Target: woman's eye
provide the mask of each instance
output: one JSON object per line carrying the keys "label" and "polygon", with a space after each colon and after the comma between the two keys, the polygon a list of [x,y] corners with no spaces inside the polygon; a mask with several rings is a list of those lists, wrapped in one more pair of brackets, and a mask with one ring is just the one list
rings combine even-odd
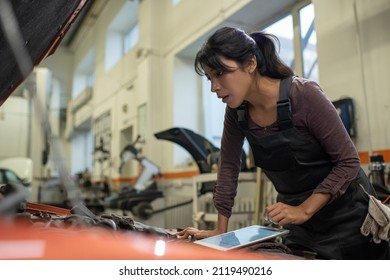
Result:
{"label": "woman's eye", "polygon": [[223,75],[223,71],[219,71],[218,73],[217,71],[217,76],[222,76]]}

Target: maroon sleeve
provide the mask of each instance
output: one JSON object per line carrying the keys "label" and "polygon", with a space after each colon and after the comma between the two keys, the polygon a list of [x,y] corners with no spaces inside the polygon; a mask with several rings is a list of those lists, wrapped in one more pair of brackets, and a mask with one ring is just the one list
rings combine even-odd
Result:
{"label": "maroon sleeve", "polygon": [[357,175],[360,167],[360,160],[356,149],[342,122],[340,117],[332,103],[325,95],[320,87],[317,83],[303,79],[299,78],[294,79],[291,89],[291,95],[294,125],[307,131],[307,133],[319,142],[330,157],[333,164],[333,168],[329,174],[317,187],[313,193],[328,193],[332,195],[333,200],[344,194],[350,183]]}
{"label": "maroon sleeve", "polygon": [[237,191],[238,177],[240,171],[242,150],[244,139],[244,135],[238,126],[237,115],[235,110],[226,106],[224,125],[221,144],[218,173],[216,185],[213,198],[216,209],[222,215],[229,218],[231,215],[232,209]]}

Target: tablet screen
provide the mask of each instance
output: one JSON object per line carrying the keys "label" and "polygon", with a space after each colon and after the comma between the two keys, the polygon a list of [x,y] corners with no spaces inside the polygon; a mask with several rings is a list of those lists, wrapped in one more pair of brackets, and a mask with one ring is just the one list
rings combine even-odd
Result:
{"label": "tablet screen", "polygon": [[246,246],[259,242],[274,238],[278,236],[284,235],[288,233],[288,230],[279,229],[256,225],[251,226],[247,227],[236,230],[222,234],[207,238],[195,241],[194,243],[205,246],[210,247],[221,250],[229,250]]}

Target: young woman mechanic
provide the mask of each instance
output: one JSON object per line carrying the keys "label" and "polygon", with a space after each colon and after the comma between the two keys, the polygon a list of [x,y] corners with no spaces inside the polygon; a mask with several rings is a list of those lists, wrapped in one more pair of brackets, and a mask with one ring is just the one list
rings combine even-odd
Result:
{"label": "young woman mechanic", "polygon": [[187,238],[193,236],[198,239],[226,232],[236,194],[241,155],[244,138],[248,140],[254,156],[256,166],[260,167],[272,182],[278,193],[278,202],[266,207],[266,216],[272,222],[290,230],[285,243],[297,256],[304,251],[310,251],[317,254],[317,258],[328,259],[388,259],[387,242],[375,243],[360,233],[360,228],[367,213],[368,198],[359,185],[363,185],[368,193],[375,193],[361,167],[357,151],[332,103],[327,99],[319,85],[312,81],[294,76],[293,71],[279,59],[275,45],[279,41],[275,36],[261,32],[253,33],[249,35],[240,29],[225,27],[216,31],[203,46],[196,56],[195,65],[196,72],[207,77],[211,82],[211,90],[226,104],[226,108],[217,181],[214,193],[214,204],[218,212],[218,224],[215,230],[199,230],[191,227],[177,233],[179,238]]}

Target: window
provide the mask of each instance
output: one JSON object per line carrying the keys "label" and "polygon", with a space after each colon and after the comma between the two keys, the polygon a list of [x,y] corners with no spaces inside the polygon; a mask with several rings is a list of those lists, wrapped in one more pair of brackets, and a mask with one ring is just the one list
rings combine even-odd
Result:
{"label": "window", "polygon": [[[222,136],[223,130],[224,117],[226,106],[226,104],[222,103],[220,99],[216,98],[216,94],[210,91],[211,83],[206,77],[202,76],[203,108],[203,116],[204,137],[212,143],[215,147],[220,147],[221,143]],[[243,147],[245,153],[249,153],[249,143],[245,140]]]}
{"label": "window", "polygon": [[181,0],[171,0],[172,2],[172,6],[175,6],[181,2]]}
{"label": "window", "polygon": [[293,26],[293,22],[292,15],[287,15],[281,19],[262,30],[268,33],[272,34],[278,37],[280,44],[279,57],[289,66],[294,68],[294,42],[293,33],[294,35]]}
{"label": "window", "polygon": [[94,83],[94,79],[95,57],[95,49],[91,49],[87,54],[77,66],[75,70],[73,79],[72,98],[74,99],[80,95],[87,87],[93,87]]}
{"label": "window", "polygon": [[94,71],[92,71],[88,74],[87,75],[87,87],[93,87],[94,85],[95,77],[94,73],[95,75]]}
{"label": "window", "polygon": [[71,140],[72,149],[71,150],[71,170],[72,174],[76,174],[85,170],[93,170],[93,162],[94,148],[93,144],[94,142],[92,130],[91,126],[91,119],[88,119],[85,123],[82,128],[78,128],[75,132]]}
{"label": "window", "polygon": [[124,38],[124,52],[126,53],[132,49],[138,42],[139,38],[139,26],[137,22],[134,26],[132,26],[125,35]]}
{"label": "window", "polygon": [[317,43],[316,39],[316,35],[314,23],[314,7],[312,3],[299,10],[300,32],[301,47],[303,66],[303,77],[313,80],[318,81],[319,80],[318,73],[317,53],[316,48]]}
{"label": "window", "polygon": [[112,21],[108,27],[106,36],[105,59],[105,70],[108,71],[117,63],[118,63],[123,56],[125,54],[133,48],[138,42],[139,36],[138,15],[139,1],[127,1],[117,15]]}
{"label": "window", "polygon": [[205,138],[215,145],[216,147],[220,147],[221,138],[223,129],[223,125],[225,109],[225,104],[221,102],[221,100],[217,98],[215,93],[211,92],[211,84],[206,77],[202,76],[203,96],[204,128]]}
{"label": "window", "polygon": [[[310,4],[298,9],[297,19],[298,17],[300,22],[294,23],[292,13],[273,23],[267,27],[263,29],[265,32],[273,34],[277,36],[280,42],[280,47],[279,54],[282,60],[294,70],[299,76],[319,82],[317,58],[316,45],[316,36],[314,22],[314,8],[313,4]],[[300,31],[300,38],[294,38],[294,25],[297,25]],[[295,49],[299,46],[300,57],[296,57]],[[303,63],[296,63],[299,59]]]}
{"label": "window", "polygon": [[[72,149],[71,160],[72,158],[71,167],[71,171],[73,175],[86,169],[92,170],[92,157],[93,145],[92,130],[91,117],[87,117],[82,123],[78,123],[76,128],[74,121],[67,120],[67,126],[71,127],[72,135],[70,142]],[[77,66],[74,73],[72,94],[73,104],[72,108],[76,108],[74,104],[80,104],[80,99],[85,101],[81,104],[85,104],[84,102],[88,102],[92,96],[92,92],[88,89],[93,89],[95,80],[95,49],[91,49]],[[83,118],[87,115],[84,111]],[[76,99],[79,101],[75,103]],[[71,113],[73,117],[74,112]],[[80,105],[76,106],[79,108]]]}

